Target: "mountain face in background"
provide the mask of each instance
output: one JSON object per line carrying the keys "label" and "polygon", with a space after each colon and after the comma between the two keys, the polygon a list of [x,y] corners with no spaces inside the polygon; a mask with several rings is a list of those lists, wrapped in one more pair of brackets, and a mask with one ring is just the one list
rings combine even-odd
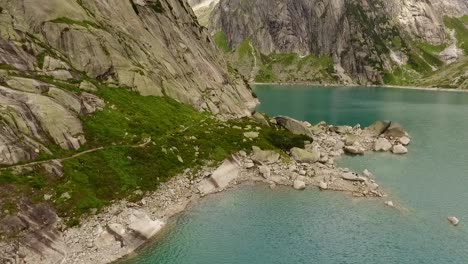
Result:
{"label": "mountain face in background", "polygon": [[[428,1],[410,0],[372,1],[368,0],[345,1],[341,0],[278,0],[274,1],[256,0],[249,1],[237,0],[221,0],[212,12],[209,28],[222,47],[237,50],[233,62],[241,68],[240,72],[250,78],[250,71],[254,66],[253,59],[239,59],[246,42],[251,43],[257,56],[257,69],[255,73],[257,81],[318,81],[336,78],[336,82],[409,84],[416,78],[420,78],[461,59],[468,51],[466,47],[467,29],[468,2],[461,0],[432,0]],[[310,79],[306,71],[299,75],[293,73],[302,70],[310,57],[317,58],[310,68],[323,68],[325,73]],[[456,87],[466,85],[466,76],[455,83],[445,85]],[[285,74],[289,69],[291,74]],[[299,55],[294,57],[290,53]]]}
{"label": "mountain face in background", "polygon": [[102,1],[87,0],[75,1],[51,0],[2,0],[0,11],[0,75],[1,79],[0,94],[0,164],[13,164],[23,160],[32,160],[52,142],[66,149],[77,149],[87,141],[79,117],[94,112],[96,107],[102,107],[104,102],[94,95],[97,82],[107,86],[124,87],[144,95],[169,96],[200,110],[236,117],[249,115],[256,104],[250,90],[242,79],[227,72],[226,64],[215,48],[206,30],[199,25],[189,5],[183,1],[167,0],[142,0]]}

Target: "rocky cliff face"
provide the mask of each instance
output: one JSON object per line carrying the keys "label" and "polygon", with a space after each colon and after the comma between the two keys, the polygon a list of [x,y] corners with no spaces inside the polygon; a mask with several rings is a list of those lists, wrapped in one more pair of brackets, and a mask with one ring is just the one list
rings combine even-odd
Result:
{"label": "rocky cliff face", "polygon": [[421,60],[428,67],[437,66],[425,59],[415,44],[422,42],[431,45],[449,44],[453,42],[443,20],[443,15],[459,15],[468,14],[467,2],[456,0],[445,1],[435,0],[430,1],[408,0],[379,1],[361,0],[348,1],[340,0],[286,0],[266,1],[260,0],[250,1],[235,0],[231,1],[221,1],[212,14],[210,29],[213,34],[224,31],[230,48],[235,48],[248,38],[264,54],[293,52],[302,55],[331,56],[339,69],[343,68],[346,74],[352,75],[354,79],[362,83],[383,83],[384,72],[390,72],[409,61]]}
{"label": "rocky cliff face", "polygon": [[183,1],[170,0],[76,1],[48,0],[1,0],[0,5],[0,77],[0,164],[13,164],[23,160],[30,160],[47,151],[46,145],[53,143],[67,149],[78,149],[86,140],[79,117],[91,113],[104,104],[92,94],[97,82],[110,86],[119,86],[136,91],[143,95],[170,96],[199,110],[237,117],[249,115],[256,103],[244,81],[239,77],[228,74],[226,64],[216,51],[206,30],[199,25],[190,7]]}
{"label": "rocky cliff face", "polygon": [[[186,1],[169,0],[0,0],[0,263],[62,263],[68,257],[59,226],[64,226],[56,204],[64,204],[82,195],[90,200],[90,193],[85,193],[75,185],[61,191],[52,185],[63,181],[64,185],[73,181],[62,158],[76,153],[83,154],[92,153],[76,151],[93,138],[86,128],[86,121],[96,117],[96,111],[115,111],[119,118],[131,112],[122,104],[116,109],[115,102],[103,96],[105,90],[114,94],[122,93],[122,89],[130,90],[143,96],[167,96],[189,105],[197,110],[210,112],[223,118],[249,117],[257,103],[245,81],[238,74],[229,72],[226,63],[215,47],[206,29],[200,25]],[[150,108],[168,110],[155,115],[165,115],[163,119],[172,121],[160,126],[154,126],[144,135],[146,144],[138,145],[141,149],[151,142],[147,133],[155,133],[153,140],[161,136],[156,129],[174,124],[172,118],[184,125],[197,120],[188,120],[193,110],[169,99],[148,98],[151,102],[160,103],[162,107],[141,106],[146,112],[144,118],[152,114]],[[150,102],[131,92],[124,92],[139,102]],[[99,140],[98,145],[85,146],[100,151],[105,143]],[[27,166],[3,167],[25,161]],[[155,117],[145,124],[163,122]],[[115,129],[119,123],[99,127]],[[167,108],[184,111],[185,114],[170,112]],[[141,119],[135,118],[133,126],[138,126]],[[40,157],[48,162],[31,162]],[[129,133],[118,133],[123,138]],[[124,143],[122,148],[133,148]],[[120,119],[129,121],[133,116]],[[30,182],[39,183],[31,188]]]}

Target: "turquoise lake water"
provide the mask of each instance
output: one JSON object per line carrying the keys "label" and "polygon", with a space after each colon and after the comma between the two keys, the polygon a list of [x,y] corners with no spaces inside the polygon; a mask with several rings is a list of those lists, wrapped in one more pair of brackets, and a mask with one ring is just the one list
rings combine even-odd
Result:
{"label": "turquoise lake water", "polygon": [[[378,183],[391,195],[385,200],[393,200],[402,210],[385,207],[382,200],[370,200],[354,198],[340,193],[322,192],[312,189],[300,192],[287,188],[270,189],[264,186],[248,186],[201,200],[167,227],[153,243],[140,251],[136,257],[129,259],[125,263],[150,264],[194,264],[211,263],[216,264],[319,263],[323,264],[400,263],[414,263],[435,264],[448,263],[467,264],[468,258],[468,93],[442,92],[362,87],[344,88],[285,86],[264,86],[255,87],[256,92],[262,102],[259,110],[270,115],[285,115],[315,123],[323,120],[329,123],[367,126],[377,120],[391,120],[399,122],[408,130],[412,137],[409,155],[370,154],[363,157],[347,157],[340,161],[341,166],[361,171],[366,168],[375,173]],[[448,224],[447,219],[451,214],[461,219],[461,225],[454,227]]]}

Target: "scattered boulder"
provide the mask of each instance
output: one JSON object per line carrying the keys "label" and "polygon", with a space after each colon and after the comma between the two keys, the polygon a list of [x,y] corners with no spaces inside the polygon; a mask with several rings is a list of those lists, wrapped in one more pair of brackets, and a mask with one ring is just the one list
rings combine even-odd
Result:
{"label": "scattered boulder", "polygon": [[394,207],[394,205],[393,201],[385,201],[385,205],[390,207]]}
{"label": "scattered boulder", "polygon": [[400,138],[406,136],[407,136],[407,134],[406,132],[400,124],[395,122],[391,122],[390,126],[387,129],[384,134],[385,134],[386,137]]}
{"label": "scattered boulder", "polygon": [[303,149],[297,148],[292,148],[291,150],[291,154],[292,158],[298,162],[305,163],[314,163],[320,160],[320,154],[315,152],[311,152]]}
{"label": "scattered boulder", "polygon": [[358,145],[354,145],[352,146],[346,146],[344,147],[344,151],[349,154],[359,155],[363,155],[365,153],[365,149],[362,146]]}
{"label": "scattered boulder", "polygon": [[262,150],[258,147],[254,146],[252,148],[253,151],[252,160],[261,163],[266,163],[268,164],[275,163],[279,160],[280,156],[279,154],[274,151],[266,150]]}
{"label": "scattered boulder", "polygon": [[450,223],[454,226],[457,226],[460,222],[458,218],[454,216],[451,216],[447,218]]}
{"label": "scattered boulder", "polygon": [[322,190],[327,190],[328,188],[328,184],[326,182],[322,181],[319,183],[319,189]]}
{"label": "scattered boulder", "polygon": [[303,190],[307,187],[306,186],[305,182],[299,179],[296,179],[293,183],[293,185],[294,189],[299,190]]}
{"label": "scattered boulder", "polygon": [[378,138],[374,145],[374,151],[389,151],[392,147],[392,143],[391,145],[390,141],[385,138]]}
{"label": "scattered boulder", "polygon": [[306,124],[302,122],[289,117],[283,116],[277,116],[279,117],[275,117],[277,124],[283,127],[288,130],[292,133],[298,135],[305,135],[310,137],[310,138],[314,137],[312,132]]}
{"label": "scattered boulder", "polygon": [[405,146],[409,145],[411,141],[411,139],[409,137],[405,136],[400,138],[399,137],[398,142]]}
{"label": "scattered boulder", "polygon": [[404,154],[408,153],[408,149],[402,145],[398,144],[398,145],[393,146],[392,151],[392,153],[402,155],[400,154]]}
{"label": "scattered boulder", "polygon": [[370,127],[365,128],[365,132],[375,137],[377,137],[384,133],[390,125],[392,123],[389,121],[376,121],[376,122],[369,126]]}

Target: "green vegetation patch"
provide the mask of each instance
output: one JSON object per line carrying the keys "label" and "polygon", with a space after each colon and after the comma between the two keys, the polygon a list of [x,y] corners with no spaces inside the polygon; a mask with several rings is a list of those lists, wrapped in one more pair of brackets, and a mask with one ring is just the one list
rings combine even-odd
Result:
{"label": "green vegetation patch", "polygon": [[224,32],[222,31],[218,31],[220,32],[215,33],[213,37],[215,44],[219,49],[226,53],[232,50],[229,48],[229,44],[226,36]]}
{"label": "green vegetation patch", "polygon": [[[304,136],[297,136],[279,128],[263,126],[249,119],[225,121],[219,121],[210,114],[198,112],[191,108],[166,97],[141,96],[134,92],[121,88],[109,88],[101,85],[97,94],[108,103],[104,110],[82,119],[88,142],[87,148],[96,150],[78,157],[63,161],[65,175],[61,178],[48,176],[40,167],[31,172],[15,174],[8,170],[0,172],[0,187],[13,186],[17,189],[17,193],[25,195],[34,194],[32,200],[44,202],[43,195],[51,195],[50,201],[55,205],[60,215],[67,218],[69,226],[77,224],[79,217],[94,208],[98,209],[109,204],[114,200],[126,198],[131,200],[141,198],[142,192],[155,190],[160,184],[188,168],[196,169],[208,164],[215,165],[234,153],[243,150],[249,151],[255,145],[265,149],[288,150],[293,147],[304,147],[304,140],[312,140]],[[259,137],[251,140],[244,137],[245,131],[259,131]],[[70,154],[59,154],[55,158],[69,156]]]}
{"label": "green vegetation patch", "polygon": [[250,39],[247,39],[240,43],[237,49],[238,50],[239,58],[241,59],[245,57],[252,57],[253,50],[250,44]]}

